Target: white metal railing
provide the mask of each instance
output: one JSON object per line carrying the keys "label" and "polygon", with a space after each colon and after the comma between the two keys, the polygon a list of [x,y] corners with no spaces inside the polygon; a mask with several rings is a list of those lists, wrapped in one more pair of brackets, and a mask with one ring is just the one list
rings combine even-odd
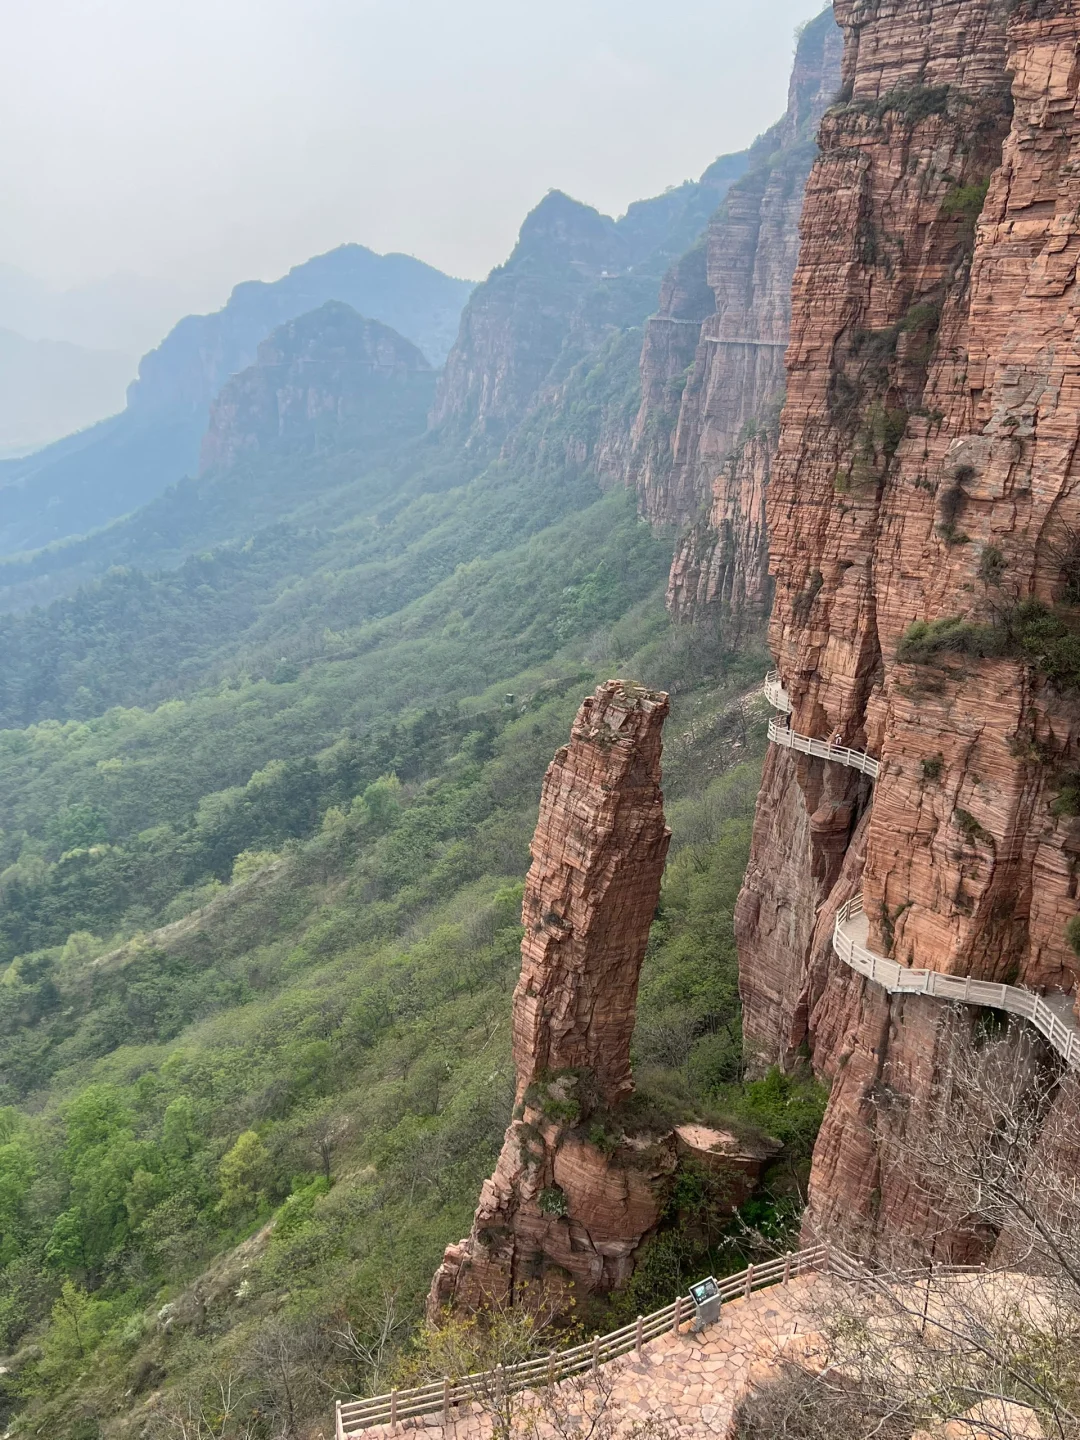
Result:
{"label": "white metal railing", "polygon": [[870,951],[851,935],[852,923],[863,914],[863,895],[857,895],[838,910],[834,926],[833,945],[839,958],[861,974],[893,993],[912,993],[932,996],[944,1000],[999,1009],[1029,1020],[1071,1067],[1080,1069],[1080,1030],[1057,1014],[1044,998],[1033,991],[1000,983],[947,975],[933,970],[908,968]]}
{"label": "white metal railing", "polygon": [[779,672],[774,670],[767,673],[764,684],[764,692],[767,700],[773,708],[789,714],[792,710],[792,703],[783,685]]}
{"label": "white metal railing", "polygon": [[[342,1440],[378,1426],[441,1413],[444,1426],[449,1422],[451,1408],[467,1405],[486,1395],[524,1390],[539,1384],[550,1384],[598,1366],[637,1349],[640,1358],[642,1345],[668,1332],[678,1332],[683,1321],[692,1317],[692,1307],[687,1298],[679,1295],[673,1303],[618,1330],[562,1352],[555,1352],[513,1365],[454,1379],[449,1377],[410,1389],[397,1390],[369,1399],[336,1403],[336,1440]],[[756,1289],[787,1283],[794,1277],[829,1267],[829,1247],[819,1245],[746,1269],[719,1282],[722,1302],[749,1295]]]}
{"label": "white metal railing", "polygon": [[[768,737],[771,742],[792,750],[853,768],[876,780],[880,769],[880,761],[864,752],[796,733],[779,720],[770,720],[768,728]],[[763,688],[766,698],[773,708],[787,715],[792,714],[793,706],[777,670],[767,672]]]}
{"label": "white metal railing", "polygon": [[880,761],[866,753],[796,733],[776,719],[769,722],[768,731],[769,740],[788,749],[853,768],[876,780],[880,770]]}

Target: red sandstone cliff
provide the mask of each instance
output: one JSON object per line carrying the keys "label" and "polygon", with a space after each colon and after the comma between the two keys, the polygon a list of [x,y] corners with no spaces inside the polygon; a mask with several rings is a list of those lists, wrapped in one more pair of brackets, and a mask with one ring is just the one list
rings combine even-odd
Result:
{"label": "red sandstone cliff", "polygon": [[523,907],[522,971],[513,1000],[513,1051],[517,1080],[517,1107],[494,1174],[484,1185],[470,1238],[449,1248],[432,1285],[430,1310],[516,1298],[526,1281],[547,1286],[576,1282],[587,1290],[611,1288],[629,1276],[634,1250],[659,1221],[662,1196],[655,1183],[675,1169],[675,1137],[645,1137],[610,1148],[590,1140],[588,1122],[601,1123],[633,1090],[629,1059],[638,981],[671,834],[664,821],[660,760],[667,697],[611,680],[582,703],[568,745],[557,753],[545,777]]}
{"label": "red sandstone cliff", "polygon": [[776,596],[770,640],[794,704],[793,729],[867,749],[883,761],[874,790],[851,770],[773,749],[767,764],[750,865],[737,916],[747,1040],[766,1059],[786,1059],[805,1041],[833,1088],[810,1183],[815,1224],[859,1213],[881,1226],[928,1231],[934,1222],[912,1198],[903,1176],[881,1168],[876,1132],[884,1096],[896,1124],[920,1124],[935,1075],[943,1008],[931,998],[893,999],[839,964],[829,942],[836,907],[859,888],[865,893],[870,948],[907,964],[1041,988],[1075,990],[1078,967],[1064,928],[1077,909],[1079,841],[1074,788],[1080,715],[1076,642],[1080,356],[1075,345],[1080,194],[1080,5],[1039,0],[836,0],[846,37],[843,102],[826,115],[805,202],[787,365],[787,397],[767,506]]}
{"label": "red sandstone cliff", "polygon": [[[654,308],[663,271],[701,232],[732,181],[744,174],[747,154],[720,157],[698,180],[634,204],[616,221],[558,191],[551,191],[526,218],[511,256],[475,290],[463,314],[458,339],[449,356],[432,411],[432,424],[499,445],[537,444],[537,436],[516,434],[523,421],[548,432],[548,444],[571,443],[561,462],[590,462],[603,474],[605,464],[592,455],[596,427],[580,429],[580,411],[605,408],[608,434],[620,449],[633,421],[613,399],[622,400],[626,389],[620,354],[613,371],[614,394],[607,396],[597,378],[612,370],[610,344],[626,338],[636,363],[641,348],[640,326]],[[607,474],[621,478],[625,462],[608,463]],[[584,432],[590,452],[583,457],[574,452]]]}
{"label": "red sandstone cliff", "polygon": [[841,37],[829,11],[806,26],[799,41],[785,116],[744,155],[722,157],[697,181],[635,205],[617,222],[559,192],[551,192],[525,220],[514,253],[473,292],[439,386],[431,422],[534,463],[576,467],[607,485],[628,484],[636,488],[646,518],[682,530],[670,576],[668,606],[679,619],[725,618],[730,637],[764,620],[770,600],[765,523],[765,494],[775,442],[803,188],[815,155],[816,125],[839,85]]}
{"label": "red sandstone cliff", "polygon": [[664,280],[658,312],[649,322],[641,358],[642,401],[634,428],[630,474],[648,519],[687,526],[673,561],[668,600],[678,618],[731,617],[735,627],[765,619],[769,600],[764,504],[778,411],[784,388],[783,359],[789,332],[791,283],[798,253],[798,230],[804,186],[815,156],[814,133],[840,82],[841,35],[827,11],[806,27],[799,42],[785,117],[753,146],[749,173],[732,186],[701,241],[680,260]]}

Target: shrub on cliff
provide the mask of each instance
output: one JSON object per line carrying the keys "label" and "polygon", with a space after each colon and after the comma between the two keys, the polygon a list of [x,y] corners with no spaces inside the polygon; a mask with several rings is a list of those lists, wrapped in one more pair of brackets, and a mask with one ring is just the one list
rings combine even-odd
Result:
{"label": "shrub on cliff", "polygon": [[934,621],[916,621],[907,629],[897,646],[896,659],[902,663],[928,665],[937,663],[949,655],[963,655],[975,658],[1009,657],[1026,662],[1062,691],[1080,688],[1080,637],[1067,621],[1039,601],[1025,600],[998,614],[994,623],[967,622],[959,617],[943,617]]}
{"label": "shrub on cliff", "polygon": [[942,205],[942,212],[950,218],[962,220],[968,224],[974,225],[978,219],[984,206],[989,187],[989,178],[981,181],[955,187],[946,195]]}
{"label": "shrub on cliff", "polygon": [[892,89],[879,99],[850,102],[849,108],[865,114],[880,122],[889,113],[899,114],[905,122],[913,125],[931,116],[946,113],[951,93],[950,85],[931,86],[916,85],[907,87],[899,86]]}
{"label": "shrub on cliff", "polygon": [[1005,618],[1010,640],[1017,654],[1031,664],[1060,689],[1074,689],[1080,687],[1080,636],[1059,616],[1037,601],[1024,601]]}
{"label": "shrub on cliff", "polygon": [[915,621],[903,635],[897,647],[896,657],[901,663],[930,664],[949,654],[983,658],[1004,653],[1005,639],[992,625],[967,622],[958,617],[943,617],[935,621]]}

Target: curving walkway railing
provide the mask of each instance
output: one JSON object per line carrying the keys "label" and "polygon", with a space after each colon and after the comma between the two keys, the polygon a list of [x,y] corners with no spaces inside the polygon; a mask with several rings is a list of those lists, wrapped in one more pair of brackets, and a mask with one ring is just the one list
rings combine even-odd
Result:
{"label": "curving walkway railing", "polygon": [[777,710],[790,714],[792,710],[792,703],[783,685],[779,672],[774,670],[767,673],[764,684],[764,693],[771,706]]}
{"label": "curving walkway railing", "polygon": [[[771,742],[794,751],[853,768],[876,780],[880,769],[880,761],[866,753],[794,732],[788,725],[773,719],[768,725],[768,737]],[[764,694],[772,707],[787,715],[792,713],[792,703],[783,685],[779,672],[774,670],[767,673],[764,684]]]}
{"label": "curving walkway railing", "polygon": [[864,752],[799,734],[778,720],[771,720],[768,727],[768,737],[771,742],[792,750],[853,768],[876,780],[880,770],[880,761]]}
{"label": "curving walkway railing", "polygon": [[938,971],[905,967],[866,948],[868,922],[863,909],[863,896],[857,895],[840,908],[835,919],[833,945],[838,957],[856,971],[893,993],[908,993],[932,996],[944,1000],[999,1009],[1029,1020],[1072,1068],[1080,1069],[1080,1028],[1072,1015],[1061,1013],[1045,998],[1032,991],[999,983],[946,975]]}
{"label": "curving walkway railing", "polygon": [[779,670],[770,670],[765,679],[765,697],[774,710],[781,710],[789,716],[792,710],[791,697],[783,686]]}
{"label": "curving walkway railing", "polygon": [[[571,1375],[593,1369],[636,1349],[665,1333],[677,1330],[694,1313],[688,1297],[678,1296],[673,1303],[618,1330],[562,1352],[555,1352],[513,1365],[454,1379],[449,1377],[412,1389],[397,1390],[369,1399],[336,1403],[336,1440],[344,1440],[372,1428],[441,1413],[444,1426],[449,1423],[451,1409],[493,1396],[528,1389],[538,1384],[553,1384]],[[823,1244],[748,1268],[718,1282],[722,1302],[750,1295],[754,1290],[788,1282],[797,1276],[829,1268],[829,1248]]]}

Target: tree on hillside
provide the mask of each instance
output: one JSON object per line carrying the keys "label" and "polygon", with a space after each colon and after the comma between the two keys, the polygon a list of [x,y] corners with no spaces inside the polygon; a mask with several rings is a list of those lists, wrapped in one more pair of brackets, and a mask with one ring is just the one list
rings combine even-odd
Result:
{"label": "tree on hillside", "polygon": [[221,1191],[220,1208],[223,1214],[239,1214],[255,1210],[263,1198],[270,1167],[270,1158],[265,1145],[257,1132],[249,1130],[243,1132],[222,1159],[219,1168]]}

